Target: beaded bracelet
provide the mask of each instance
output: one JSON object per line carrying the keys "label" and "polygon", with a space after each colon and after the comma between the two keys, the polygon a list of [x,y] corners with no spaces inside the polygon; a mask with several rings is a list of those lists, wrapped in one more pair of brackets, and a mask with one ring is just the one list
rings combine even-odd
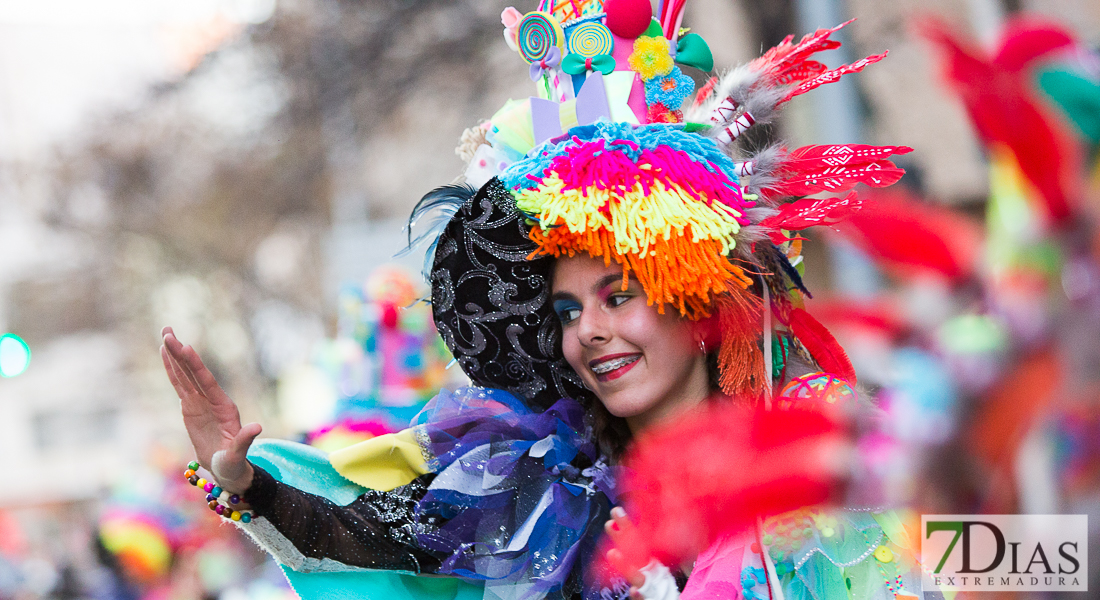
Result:
{"label": "beaded bracelet", "polygon": [[249,510],[238,510],[233,507],[242,501],[237,494],[231,494],[218,486],[213,482],[200,477],[196,472],[200,466],[197,461],[192,461],[187,466],[184,476],[191,485],[201,488],[207,493],[206,499],[210,509],[220,516],[235,521],[239,521],[243,523],[249,523],[252,519],[254,512]]}

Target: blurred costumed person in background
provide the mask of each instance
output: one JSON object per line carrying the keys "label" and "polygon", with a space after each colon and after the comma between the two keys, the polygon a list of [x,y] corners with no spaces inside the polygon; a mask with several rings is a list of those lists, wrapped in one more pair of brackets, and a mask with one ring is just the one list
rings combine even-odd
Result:
{"label": "blurred costumed person in background", "polygon": [[[745,597],[750,598],[915,598],[920,576],[906,531],[845,462],[845,424],[857,407],[855,372],[836,340],[802,308],[801,229],[836,222],[861,208],[858,196],[804,198],[817,193],[845,194],[856,185],[888,186],[903,174],[888,158],[909,148],[856,145],[769,148],[747,156],[739,140],[744,130],[772,121],[787,100],[883,59],[885,53],[830,70],[812,57],[838,45],[830,28],[784,42],[749,64],[712,78],[712,56],[702,37],[680,30],[684,1],[662,3],[655,15],[647,1],[546,1],[527,14],[511,8],[502,13],[506,41],[528,64],[539,96],[507,103],[493,118],[465,133],[460,153],[470,160],[464,182],[429,192],[414,211],[413,220],[434,215],[427,266],[435,324],[473,386],[438,394],[407,429],[328,454],[280,441],[253,442],[260,425],[241,426],[237,410],[193,351],[165,328],[162,355],[198,457],[185,475],[206,490],[211,509],[232,520],[275,556],[300,596],[495,598]],[[798,508],[836,499],[844,481],[867,503],[845,509]]]}
{"label": "blurred costumed person in background", "polygon": [[975,386],[966,372],[959,375],[960,384],[972,390],[976,407],[960,435],[986,476],[970,483],[982,513],[1095,513],[1100,480],[1095,441],[1100,422],[1100,188],[1100,53],[1078,40],[1069,28],[1035,15],[1020,14],[1007,21],[989,51],[966,40],[938,21],[925,22],[922,31],[938,50],[945,79],[963,103],[988,156],[990,188],[986,216],[982,270],[971,278],[983,295],[979,316],[995,324],[1001,343],[992,345],[997,358]]}

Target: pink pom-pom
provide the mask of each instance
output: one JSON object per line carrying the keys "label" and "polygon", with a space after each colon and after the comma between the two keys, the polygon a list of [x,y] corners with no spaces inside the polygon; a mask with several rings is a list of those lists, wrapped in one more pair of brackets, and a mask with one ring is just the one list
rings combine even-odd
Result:
{"label": "pink pom-pom", "polygon": [[635,39],[642,35],[650,25],[653,17],[652,8],[648,0],[605,0],[604,5],[606,16],[606,25],[610,31],[620,38],[629,39]]}

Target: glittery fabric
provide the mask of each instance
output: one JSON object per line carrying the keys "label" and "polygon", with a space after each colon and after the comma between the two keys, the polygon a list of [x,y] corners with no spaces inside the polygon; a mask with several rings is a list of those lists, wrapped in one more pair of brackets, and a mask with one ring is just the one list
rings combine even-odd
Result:
{"label": "glittery fabric", "polygon": [[498,179],[493,179],[462,205],[437,242],[431,278],[433,315],[438,330],[462,369],[475,385],[507,391],[539,409],[547,408],[562,398],[591,399],[578,377],[566,363],[560,350],[560,324],[549,301],[553,258],[544,256],[527,260],[538,247],[528,238],[530,226],[516,208],[514,198]]}
{"label": "glittery fabric", "polygon": [[436,473],[441,469],[441,465],[438,459],[432,451],[432,443],[426,426],[422,425],[418,425],[413,428],[413,433],[421,452],[425,464],[429,470]]}
{"label": "glittery fabric", "polygon": [[435,475],[425,475],[409,484],[388,492],[369,490],[347,506],[338,505],[323,497],[307,493],[277,481],[262,468],[255,467],[255,474],[245,500],[305,557],[331,560],[353,567],[393,570],[417,573],[438,573],[440,565],[440,558],[420,548],[415,537],[435,530],[441,521],[435,516],[417,517],[415,507]]}
{"label": "glittery fabric", "polygon": [[[897,591],[919,592],[921,585],[913,546],[893,511],[878,510],[804,508],[763,520],[762,541],[786,598],[865,598],[869,600],[892,600]],[[929,593],[926,598],[939,597]]]}
{"label": "glittery fabric", "polygon": [[[587,598],[606,600],[625,598],[627,586],[618,580],[608,589],[584,580],[614,496],[613,474],[595,448],[582,406],[572,399],[562,399],[540,412],[509,392],[471,386],[451,393],[444,390],[424,408],[413,428],[426,460],[439,470],[389,492],[358,488],[358,496],[338,503],[326,499],[334,486],[316,486],[301,479],[314,472],[319,478],[331,471],[310,452],[297,452],[286,462],[262,452],[251,458],[257,470],[246,498],[258,514],[250,530],[265,546],[293,568],[317,573],[367,569],[455,575],[471,582],[484,582],[485,598],[495,600]],[[287,483],[300,485],[318,494],[301,491]],[[272,468],[279,481],[262,467]]]}
{"label": "glittery fabric", "polygon": [[522,400],[503,391],[483,388],[463,388],[452,394],[441,392],[422,413],[432,452],[442,467],[418,506],[422,518],[434,514],[442,525],[417,536],[425,550],[447,554],[439,571],[486,581],[486,590],[501,598],[563,598],[583,589],[589,598],[600,598],[601,589],[583,584],[583,567],[591,563],[597,539],[608,516],[615,486],[609,469],[599,457],[584,421],[584,409],[574,400],[562,399],[541,413],[532,411]]}

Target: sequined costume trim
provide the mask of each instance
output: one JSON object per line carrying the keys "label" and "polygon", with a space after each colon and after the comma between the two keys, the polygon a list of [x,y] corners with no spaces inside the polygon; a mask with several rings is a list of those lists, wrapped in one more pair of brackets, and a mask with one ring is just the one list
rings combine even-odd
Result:
{"label": "sequined costume trim", "polygon": [[431,449],[431,440],[426,427],[422,425],[413,428],[413,434],[420,448],[424,462],[428,469],[432,472],[438,473],[441,469],[441,463]]}
{"label": "sequined costume trim", "polygon": [[[288,567],[295,571],[305,573],[342,572],[360,571],[366,572],[379,570],[352,566],[326,558],[320,559],[308,557],[303,554],[265,518],[260,517],[247,524],[237,522],[233,523],[252,538],[255,543],[274,557],[279,563]],[[397,573],[415,575],[415,571],[396,571]]]}
{"label": "sequined costume trim", "polygon": [[440,566],[440,556],[422,548],[418,541],[419,536],[432,535],[444,520],[437,516],[420,516],[416,509],[434,475],[424,475],[409,484],[390,491],[367,490],[348,505],[340,505],[324,497],[304,492],[277,480],[260,467],[254,466],[255,476],[244,498],[257,512],[256,525],[242,528],[282,563],[298,571],[338,571],[359,568],[415,573],[437,573]]}

